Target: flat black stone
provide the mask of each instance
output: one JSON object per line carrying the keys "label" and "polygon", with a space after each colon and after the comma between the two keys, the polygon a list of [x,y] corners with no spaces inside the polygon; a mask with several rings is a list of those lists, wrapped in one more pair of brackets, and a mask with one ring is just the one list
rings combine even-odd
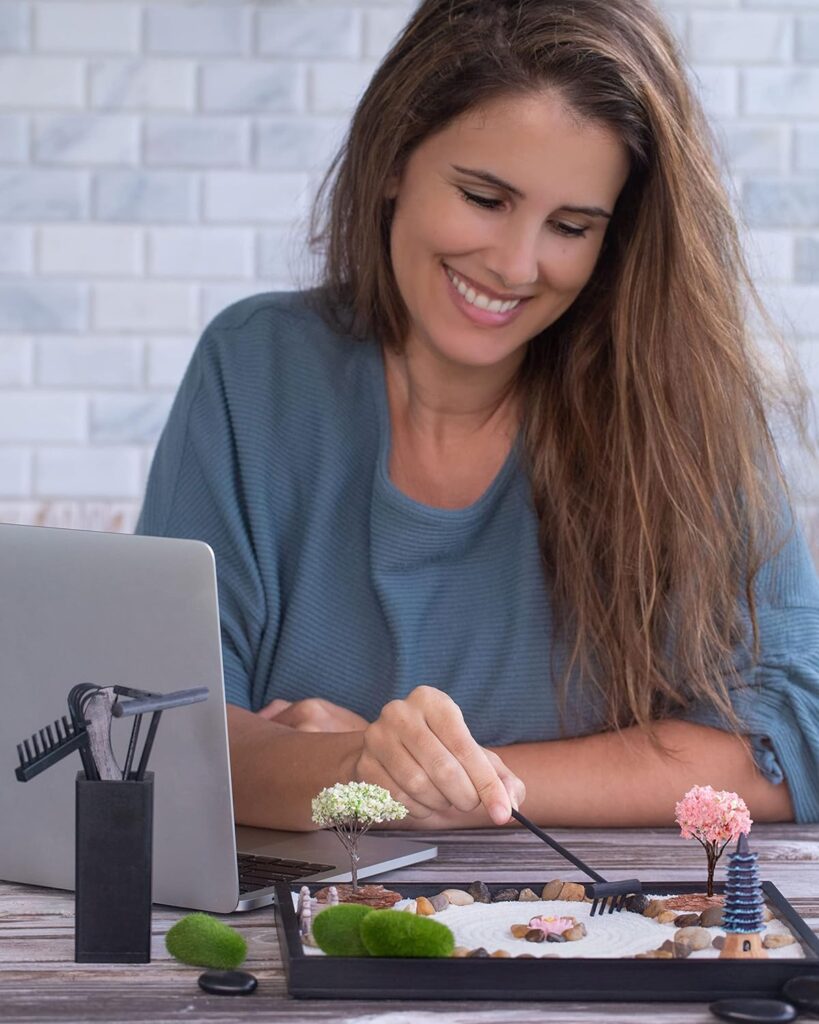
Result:
{"label": "flat black stone", "polygon": [[710,1004],[709,1009],[718,1018],[739,1024],[788,1024],[796,1019],[797,1013],[796,1008],[791,1004],[777,1000],[759,999],[724,999]]}
{"label": "flat black stone", "polygon": [[783,997],[800,1009],[811,1013],[815,1015],[819,1014],[819,975],[805,975],[805,976],[793,978],[786,982],[782,991]]}
{"label": "flat black stone", "polygon": [[221,971],[205,971],[199,977],[198,982],[200,987],[208,993],[222,995],[243,995],[252,993],[257,988],[257,977],[247,972],[237,970]]}

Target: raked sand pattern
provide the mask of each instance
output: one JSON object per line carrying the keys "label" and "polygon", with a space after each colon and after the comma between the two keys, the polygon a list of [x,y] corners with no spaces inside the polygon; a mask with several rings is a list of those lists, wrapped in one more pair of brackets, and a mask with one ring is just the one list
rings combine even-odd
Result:
{"label": "raked sand pattern", "polygon": [[[489,953],[505,949],[513,957],[524,952],[536,956],[607,958],[631,957],[658,948],[667,938],[672,940],[677,929],[673,924],[658,924],[655,920],[627,911],[591,917],[589,903],[569,901],[511,901],[490,904],[476,903],[465,906],[451,905],[430,917],[447,925],[453,932],[456,946],[471,948],[484,947]],[[511,924],[522,924],[539,915],[573,917],[586,926],[587,935],[578,941],[559,943],[534,943],[512,936]],[[803,959],[804,953],[798,941],[784,947],[766,950],[770,959]],[[712,947],[690,953],[689,959],[719,958],[719,950]],[[777,919],[766,924],[765,934],[789,933],[787,927]],[[305,945],[304,952],[309,955],[324,955],[320,950]],[[410,901],[404,900],[395,905],[394,912],[402,912]],[[724,933],[719,927],[707,929],[713,937]],[[298,898],[294,893],[294,907]]]}

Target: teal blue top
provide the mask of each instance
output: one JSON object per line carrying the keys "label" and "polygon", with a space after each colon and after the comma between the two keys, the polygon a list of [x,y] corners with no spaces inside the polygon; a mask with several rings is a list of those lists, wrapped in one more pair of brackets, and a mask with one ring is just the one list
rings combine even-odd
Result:
{"label": "teal blue top", "polygon": [[[517,442],[490,487],[473,505],[452,511],[429,507],[404,495],[389,480],[390,424],[381,351],[375,341],[357,341],[334,332],[306,304],[301,291],[261,294],[232,305],[209,324],[190,362],[156,451],[136,532],[205,540],[216,554],[227,701],[255,711],[274,698],[324,697],[373,721],[384,704],[424,682],[448,692],[462,709],[468,727],[481,745],[500,745],[578,735],[600,730],[603,715],[586,688],[571,687],[562,732],[555,683],[564,670],[567,646],[553,628],[549,592],[538,551],[537,521]],[[747,684],[731,695],[750,736],[761,772],[772,781],[788,780],[798,821],[819,821],[819,583],[801,532],[797,531],[759,578],[760,663],[742,667]],[[693,705],[684,717],[723,728],[713,711]]]}

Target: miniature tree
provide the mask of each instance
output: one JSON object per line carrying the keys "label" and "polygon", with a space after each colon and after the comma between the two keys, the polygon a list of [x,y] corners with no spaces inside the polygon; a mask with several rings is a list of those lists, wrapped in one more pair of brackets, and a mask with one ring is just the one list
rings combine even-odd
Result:
{"label": "miniature tree", "polygon": [[765,958],[766,954],[761,944],[760,935],[764,927],[762,910],[764,901],[762,896],[756,852],[750,852],[745,834],[740,834],[736,850],[730,857],[726,885],[726,894],[723,912],[723,928],[727,934],[721,957]]}
{"label": "miniature tree", "polygon": [[711,786],[695,786],[676,804],[675,813],[683,838],[694,838],[704,847],[707,857],[708,874],[707,881],[707,895],[712,897],[715,867],[727,844],[737,839],[740,834],[748,835],[752,822],[747,806],[737,794],[729,791],[714,791]]}
{"label": "miniature tree", "polygon": [[359,859],[358,846],[360,838],[374,824],[392,820],[400,820],[408,814],[407,807],[393,799],[389,791],[377,785],[363,782],[351,782],[345,784],[339,783],[324,789],[312,801],[312,818],[315,823],[334,831],[350,855],[353,892],[357,890],[357,863]]}

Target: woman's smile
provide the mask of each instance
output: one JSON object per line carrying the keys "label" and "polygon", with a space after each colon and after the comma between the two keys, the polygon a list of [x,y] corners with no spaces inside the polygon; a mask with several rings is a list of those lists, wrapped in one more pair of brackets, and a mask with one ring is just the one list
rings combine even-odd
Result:
{"label": "woman's smile", "polygon": [[[442,265],[447,290],[455,306],[472,322],[482,326],[504,326],[516,319],[529,299],[519,299],[514,306],[511,302],[498,303],[489,296],[479,292],[443,263]],[[500,309],[492,308],[499,305]]]}

